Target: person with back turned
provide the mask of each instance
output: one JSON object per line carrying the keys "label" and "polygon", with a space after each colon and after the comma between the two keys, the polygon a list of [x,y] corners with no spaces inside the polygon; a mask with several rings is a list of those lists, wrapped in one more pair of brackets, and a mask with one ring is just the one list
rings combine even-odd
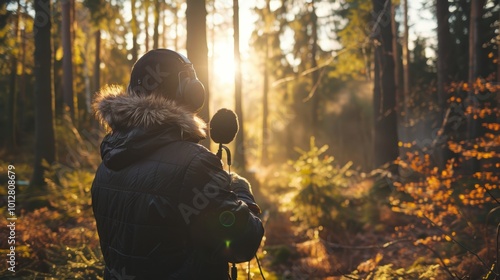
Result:
{"label": "person with back turned", "polygon": [[135,63],[131,72],[129,85],[124,92],[115,86],[107,86],[98,93],[93,104],[97,117],[110,130],[101,143],[102,162],[98,168],[92,187],[92,205],[105,264],[104,279],[228,279],[228,263],[238,263],[251,260],[257,251],[264,233],[262,222],[258,217],[260,209],[254,200],[249,183],[242,177],[224,172],[221,160],[197,142],[206,137],[206,123],[195,115],[204,104],[204,87],[197,78],[192,64],[186,57],[172,50],[159,49],[148,52]]}

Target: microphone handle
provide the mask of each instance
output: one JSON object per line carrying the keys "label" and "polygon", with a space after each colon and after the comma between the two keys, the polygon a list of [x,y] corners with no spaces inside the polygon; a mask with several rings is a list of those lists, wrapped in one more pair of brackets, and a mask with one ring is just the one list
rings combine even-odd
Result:
{"label": "microphone handle", "polygon": [[222,143],[219,143],[219,147],[217,152],[216,155],[218,158],[222,160],[222,145],[223,147]]}
{"label": "microphone handle", "polygon": [[231,166],[232,162],[231,158],[231,154],[230,149],[221,143],[219,144],[219,148],[216,154],[217,157],[222,160],[222,150],[224,149],[226,151],[227,159],[227,163],[229,167]]}
{"label": "microphone handle", "polygon": [[225,152],[226,150],[227,158],[227,162],[228,166],[231,166],[232,163],[231,158],[231,153],[229,148],[224,145],[221,144],[222,148],[224,148]]}

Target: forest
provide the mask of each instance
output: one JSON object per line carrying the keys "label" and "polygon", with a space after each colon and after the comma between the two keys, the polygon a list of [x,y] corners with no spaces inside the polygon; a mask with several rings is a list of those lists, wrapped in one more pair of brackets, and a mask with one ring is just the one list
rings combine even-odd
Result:
{"label": "forest", "polygon": [[[172,49],[188,56],[206,90],[206,104],[198,115],[208,123],[215,112],[223,107],[236,111],[240,130],[229,147],[233,155],[231,170],[250,179],[266,233],[254,260],[237,265],[240,279],[500,279],[500,18],[500,0],[251,0],[0,0],[0,279],[103,279],[104,264],[91,205],[91,186],[101,159],[100,144],[107,131],[99,124],[91,105],[97,92],[110,85],[127,88],[132,66],[147,51],[160,48]],[[208,138],[200,143],[215,153],[217,146]]]}

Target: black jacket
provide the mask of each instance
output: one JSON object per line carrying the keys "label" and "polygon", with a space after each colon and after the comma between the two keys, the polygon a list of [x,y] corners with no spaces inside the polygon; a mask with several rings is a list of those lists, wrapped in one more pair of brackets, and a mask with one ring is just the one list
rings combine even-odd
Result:
{"label": "black jacket", "polygon": [[[233,193],[231,176],[223,170],[221,161],[212,153],[197,143],[204,135],[204,123],[193,114],[172,102],[161,98],[129,96],[115,88],[108,88],[101,92],[94,104],[98,117],[113,130],[106,136],[101,145],[102,164],[98,168],[92,187],[92,202],[102,251],[106,265],[104,279],[228,279],[228,262],[242,262],[250,260],[257,251],[264,232],[260,219],[247,207],[256,205],[250,193]],[[240,180],[237,184],[246,184]]]}

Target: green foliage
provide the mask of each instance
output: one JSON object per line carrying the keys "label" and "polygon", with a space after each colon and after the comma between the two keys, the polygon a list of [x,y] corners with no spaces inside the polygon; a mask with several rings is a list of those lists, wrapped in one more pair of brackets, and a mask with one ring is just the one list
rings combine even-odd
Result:
{"label": "green foliage", "polygon": [[[54,277],[58,279],[102,279],[101,275],[104,268],[95,223],[90,205],[90,187],[94,176],[91,170],[63,168],[59,165],[54,165],[46,175],[48,186],[44,193],[38,193],[38,197],[17,196],[16,246],[18,269],[15,276],[19,279],[33,279],[39,277]],[[49,202],[50,208],[46,207],[28,211],[22,205],[33,200],[45,200]],[[0,275],[11,275],[4,262],[0,267]],[[0,219],[0,226],[2,233],[7,229],[6,219]],[[0,248],[8,248],[6,239],[1,239]],[[17,182],[24,177],[20,171]],[[1,190],[8,189],[2,182]],[[21,170],[23,165],[20,164],[16,166]],[[18,192],[23,193],[19,188]]]}
{"label": "green foliage", "polygon": [[[25,212],[18,216],[16,227],[16,245],[17,265],[16,276],[20,279],[34,279],[38,277],[55,277],[59,279],[100,279],[104,268],[94,222],[89,212],[75,219],[67,220],[61,210],[50,210],[46,207],[29,212]],[[6,266],[4,262],[0,267],[0,275],[11,275],[10,271],[6,271]],[[1,220],[2,231],[6,228],[5,219]],[[6,241],[2,240],[0,244],[2,248],[7,248]]]}
{"label": "green foliage", "polygon": [[111,18],[112,14],[111,13],[110,4],[105,0],[84,0],[83,5],[90,10],[92,22],[98,27],[96,28],[102,28],[105,26],[102,24],[104,20]]}
{"label": "green foliage", "polygon": [[369,77],[370,65],[371,61],[370,57],[372,52],[372,44],[369,44],[369,36],[371,32],[372,13],[372,2],[369,0],[348,0],[343,3],[342,7],[338,12],[339,17],[335,26],[336,33],[340,43],[343,47],[342,54],[336,59],[335,70],[332,75],[341,79],[346,79],[351,78],[358,79],[364,77]]}
{"label": "green foliage", "polygon": [[53,166],[52,172],[57,174],[55,179],[46,178],[50,194],[47,198],[51,206],[62,211],[66,216],[74,218],[80,217],[82,213],[90,213],[91,203],[90,188],[94,177],[94,173],[89,171],[77,169],[71,170],[65,170],[59,166]]}
{"label": "green foliage", "polygon": [[280,265],[289,264],[290,259],[294,256],[294,252],[291,248],[290,246],[284,245],[278,245],[280,246],[270,247],[266,247],[266,251],[272,258],[271,264],[272,266],[276,265]]}
{"label": "green foliage", "polygon": [[57,119],[55,128],[56,140],[56,144],[58,148],[58,156],[60,167],[66,166],[68,168],[88,168],[95,170],[101,161],[99,148],[100,142],[105,132],[91,127],[78,129],[66,113],[61,119]]}
{"label": "green foliage", "polygon": [[342,189],[347,187],[352,174],[351,168],[351,162],[342,167],[337,167],[333,165],[334,159],[332,156],[322,156],[327,151],[328,146],[317,147],[315,143],[315,138],[311,136],[309,152],[297,149],[301,156],[295,161],[290,161],[289,164],[294,170],[289,175],[289,185],[290,191],[284,198],[284,205],[293,212],[293,219],[304,223],[307,228],[323,226],[329,224],[343,214],[346,207],[345,199],[340,195]]}
{"label": "green foliage", "polygon": [[[274,195],[281,196],[284,208],[291,211],[302,239],[306,232],[315,232],[315,240],[337,241],[343,245],[371,245],[391,239],[408,241],[402,246],[376,248],[383,251],[385,264],[376,262],[367,270],[358,269],[353,275],[371,279],[448,279],[445,269],[449,268],[456,278],[489,279],[497,277],[493,249],[497,243],[495,232],[498,222],[499,178],[498,169],[499,130],[498,89],[490,83],[450,85],[453,95],[449,100],[451,114],[444,132],[449,150],[456,155],[444,168],[435,166],[430,151],[405,154],[398,163],[402,176],[395,178],[384,177],[373,186],[353,186],[351,165],[337,166],[338,162],[362,161],[350,152],[369,145],[371,139],[358,132],[371,130],[362,119],[357,118],[358,108],[371,115],[366,105],[371,99],[356,100],[357,96],[349,98],[345,106],[337,98],[342,86],[371,76],[373,43],[370,39],[373,21],[371,0],[315,1],[295,0],[291,1],[271,1],[274,10],[256,7],[257,20],[252,38],[254,50],[248,57],[261,58],[266,50],[264,42],[270,37],[269,50],[270,104],[282,104],[271,108],[271,130],[283,132],[271,137],[286,154],[292,146],[306,143],[309,136],[305,125],[310,122],[310,103],[304,102],[314,86],[311,81],[311,48],[313,25],[312,5],[323,13],[317,18],[321,47],[335,40],[342,48],[329,53],[318,50],[317,59],[322,77],[316,93],[323,98],[319,110],[325,116],[332,113],[331,104],[342,106],[342,114],[332,114],[332,118],[324,118],[324,135],[331,147],[341,146],[346,158],[327,156],[328,146],[317,147],[312,137],[308,150],[299,150],[300,158],[289,163],[290,173],[278,178],[279,182],[268,182]],[[30,189],[26,183],[32,174],[30,153],[7,150],[5,162],[0,162],[0,195],[6,195],[5,165],[13,159],[16,169],[19,197],[19,239],[21,244],[17,248],[21,278],[36,279],[44,278],[65,279],[71,278],[100,279],[103,265],[90,205],[90,186],[95,168],[100,161],[97,140],[102,136],[92,126],[84,127],[91,115],[83,115],[84,120],[78,124],[56,118],[57,163],[44,165],[50,170],[45,174],[47,189]],[[132,62],[126,57],[130,52],[130,15],[124,12],[126,1],[84,0],[75,2],[75,92],[80,101],[90,90],[89,81],[93,75],[95,51],[91,34],[98,28],[102,29],[101,73],[104,83],[126,84]],[[12,96],[11,81],[17,84],[19,141],[30,152],[33,138],[33,50],[33,12],[29,1],[20,1],[27,6],[18,10],[14,0],[0,1],[0,103],[3,109]],[[410,110],[403,112],[411,118],[406,125],[414,126],[416,116],[421,120],[440,110],[433,99],[435,71],[425,54],[428,44],[419,38],[415,41],[410,69],[412,82],[412,94],[406,102]],[[470,0],[450,1],[450,30],[453,43],[449,53],[453,56],[450,77],[455,80],[467,80],[469,66],[468,55]],[[498,61],[498,1],[487,1],[479,21],[478,72],[483,77],[494,75]],[[61,60],[60,47],[60,13],[56,6],[53,10],[54,76],[55,106],[60,109]],[[293,243],[268,249],[272,266],[289,265],[295,261]],[[464,121],[467,117],[483,119],[478,124],[479,137],[465,140]],[[465,105],[464,99],[472,86],[480,105],[475,108]],[[465,165],[475,159],[481,164],[479,171],[464,176]],[[165,45],[171,45],[173,26],[164,26]],[[18,12],[24,27],[24,36],[18,35],[15,29]],[[0,127],[13,122],[5,113],[0,118]],[[260,121],[259,110],[252,110],[250,119],[256,123]],[[347,144],[339,144],[331,139],[340,133]],[[0,234],[4,235],[6,219],[0,219]],[[174,26],[180,37],[184,36],[182,27]],[[254,125],[251,133],[258,134],[260,125]],[[413,143],[402,143],[401,149],[412,147]],[[224,8],[217,16],[228,17]],[[414,264],[402,263],[413,258],[417,259]],[[6,248],[5,240],[0,240],[0,248]],[[367,257],[348,259],[353,263]],[[139,21],[147,20],[142,10]],[[2,277],[5,272],[4,262],[0,267]],[[367,138],[363,143],[349,140]],[[138,35],[142,39],[146,33],[142,29]],[[372,162],[369,154],[363,161]],[[358,89],[347,89],[350,95]],[[368,185],[373,178],[364,178]],[[0,142],[7,138],[1,133]],[[47,207],[38,207],[42,201]],[[84,102],[79,101],[82,112]],[[391,187],[395,193],[387,194]],[[332,256],[339,252],[328,251]],[[5,206],[0,211],[4,217]],[[278,279],[277,274],[268,278]],[[17,59],[17,67],[11,63]]]}
{"label": "green foliage", "polygon": [[[12,163],[16,168],[16,212],[17,216],[16,227],[16,256],[17,266],[15,279],[38,279],[42,277],[57,279],[101,279],[104,267],[100,250],[98,237],[92,211],[90,189],[94,176],[95,167],[99,157],[96,144],[92,140],[92,135],[80,132],[69,122],[58,121],[57,127],[60,158],[65,160],[50,165],[45,162],[46,172],[44,176],[47,186],[43,188],[37,188],[29,187],[27,183],[32,173],[32,165],[16,161]],[[3,196],[7,188],[6,167],[8,163],[0,162],[0,191]],[[0,219],[0,234],[4,235],[4,231],[8,230],[6,219]],[[0,266],[0,275],[11,275],[4,261]],[[3,238],[0,242],[0,248],[8,248],[7,240]],[[4,206],[0,212],[3,216],[7,216]]]}
{"label": "green foliage", "polygon": [[[329,253],[331,257],[345,256],[345,251],[336,253],[335,248],[375,249],[385,261],[366,261],[366,253],[353,263],[361,263],[352,274],[346,274],[344,279],[494,279],[498,276],[495,269],[497,238],[498,216],[500,196],[498,152],[500,127],[499,123],[500,113],[497,104],[499,90],[496,84],[489,81],[478,80],[473,86],[462,83],[452,86],[448,102],[459,105],[451,108],[453,116],[462,113],[464,119],[470,118],[475,120],[478,128],[475,138],[466,140],[462,137],[448,137],[447,147],[455,154],[443,168],[436,165],[431,149],[418,147],[415,142],[407,143],[399,142],[402,157],[397,162],[398,176],[383,170],[381,177],[364,177],[366,181],[373,180],[370,187],[362,187],[359,182],[353,186],[349,176],[342,176],[341,168],[333,166],[334,159],[326,155],[328,146],[317,147],[312,139],[308,151],[299,150],[300,158],[288,164],[292,169],[288,178],[288,192],[284,195],[278,192],[287,210],[291,211],[299,233],[304,237],[304,228],[317,230],[318,236],[312,237],[308,234],[307,239],[318,238],[333,248]],[[469,92],[471,89],[479,102],[475,107],[465,104],[463,97],[454,92]],[[479,167],[471,172],[469,165],[474,159]],[[356,258],[356,252],[349,250],[350,261]],[[299,260],[288,259],[294,264],[301,261],[299,256]],[[450,117],[449,121],[451,126],[455,120]],[[342,188],[343,183],[350,188]]]}

